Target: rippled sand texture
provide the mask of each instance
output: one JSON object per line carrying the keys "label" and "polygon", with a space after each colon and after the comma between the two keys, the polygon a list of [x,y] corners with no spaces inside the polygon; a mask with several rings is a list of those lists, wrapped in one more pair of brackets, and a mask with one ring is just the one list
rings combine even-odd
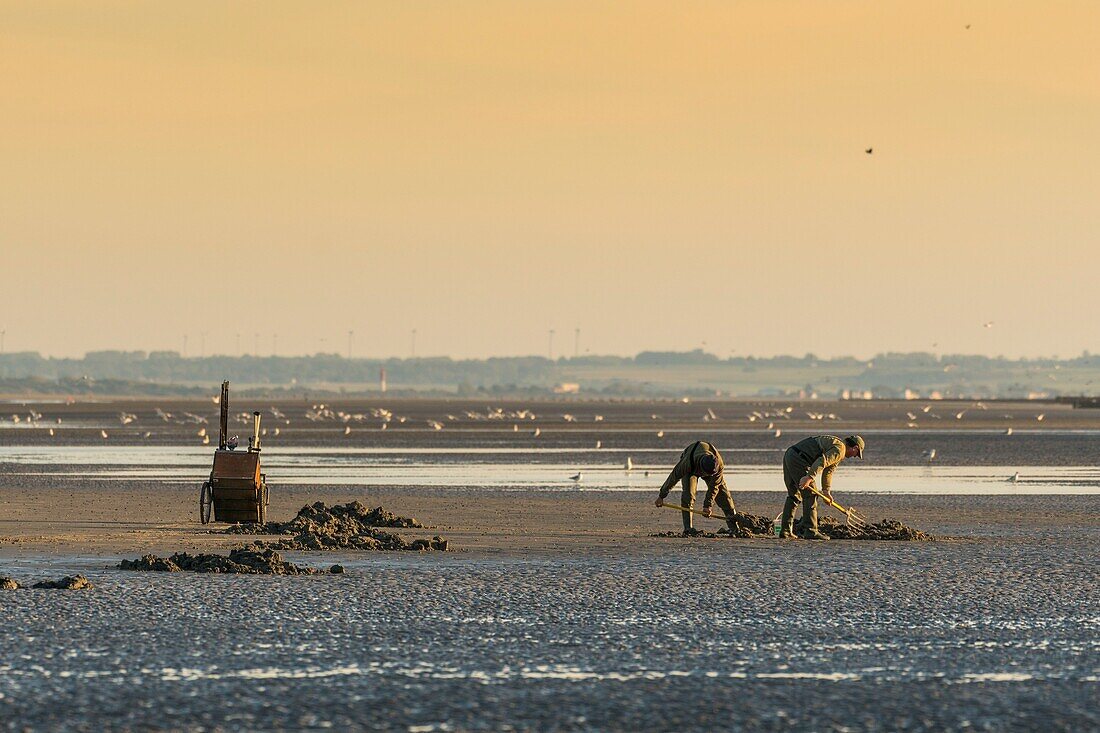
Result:
{"label": "rippled sand texture", "polygon": [[[777,540],[647,540],[640,548],[624,538],[620,552],[607,545],[406,557],[349,556],[346,576],[224,577],[86,570],[96,588],[88,591],[12,591],[0,596],[6,618],[0,638],[0,717],[8,728],[87,730],[153,726],[189,730],[231,727],[275,729],[329,725],[349,729],[496,730],[508,725],[527,730],[695,730],[732,729],[877,730],[1087,730],[1100,726],[1100,619],[1096,604],[1098,526],[1080,512],[1072,523],[1025,528],[1003,519],[987,534],[978,526],[958,526],[972,539],[930,543],[782,543]],[[23,559],[5,563],[23,576],[48,572]],[[1056,512],[1056,499],[1037,499],[1039,514]]]}

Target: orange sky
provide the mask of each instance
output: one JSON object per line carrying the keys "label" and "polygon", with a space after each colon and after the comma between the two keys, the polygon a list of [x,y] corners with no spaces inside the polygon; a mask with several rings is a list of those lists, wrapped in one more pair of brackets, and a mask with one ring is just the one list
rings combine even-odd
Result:
{"label": "orange sky", "polygon": [[688,2],[444,1],[347,2],[0,3],[0,322],[8,348],[71,356],[95,349],[180,349],[187,333],[190,353],[233,353],[240,332],[243,350],[270,353],[275,332],[281,354],[346,349],[346,331],[354,329],[356,356],[407,355],[415,327],[419,353],[464,356],[547,353],[547,329],[558,329],[558,353],[572,354],[574,326],[582,328],[582,353],[706,347],[717,354],[871,354],[892,349],[1028,355],[1100,351],[1091,316],[1100,310],[1100,62],[1100,2],[846,2],[841,0]]}

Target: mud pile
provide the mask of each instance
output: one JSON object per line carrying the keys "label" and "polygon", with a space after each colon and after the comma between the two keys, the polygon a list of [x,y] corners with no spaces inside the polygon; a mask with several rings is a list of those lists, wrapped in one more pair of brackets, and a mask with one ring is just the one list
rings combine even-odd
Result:
{"label": "mud pile", "polygon": [[176,553],[165,560],[154,555],[146,555],[137,560],[123,560],[118,567],[123,570],[173,572],[186,571],[204,573],[297,575],[325,573],[325,571],[298,566],[283,560],[279,552],[273,549],[252,546],[232,550],[229,555]]}
{"label": "mud pile", "polygon": [[235,525],[225,530],[228,534],[298,534],[302,531],[312,529],[319,525],[341,524],[349,527],[424,528],[423,524],[413,518],[399,516],[386,510],[380,506],[370,510],[360,502],[356,501],[330,507],[320,501],[303,507],[294,518],[288,522],[269,522],[262,524],[247,524]]}
{"label": "mud pile", "polygon": [[738,513],[734,515],[735,526],[732,531],[728,527],[723,527],[716,532],[697,529],[691,534],[672,531],[657,533],[649,536],[653,537],[688,537],[711,538],[725,537],[742,538],[755,538],[773,535],[772,520],[766,516]]}
{"label": "mud pile", "polygon": [[[773,532],[773,520],[767,516],[736,513],[735,518],[735,531],[732,536],[744,538],[750,537],[771,536]],[[727,528],[720,529],[718,534],[731,534]]]}
{"label": "mud pile", "polygon": [[936,538],[932,535],[907,526],[896,520],[884,520],[877,523],[867,525],[864,529],[860,530],[829,517],[821,517],[819,521],[819,528],[822,533],[834,539],[870,540],[887,541],[931,541]]}
{"label": "mud pile", "polygon": [[31,587],[35,589],[64,589],[68,590],[81,589],[90,589],[95,586],[84,576],[79,574],[74,576],[67,576],[55,581],[43,581],[36,583]]}
{"label": "mud pile", "polygon": [[[935,541],[935,536],[907,526],[896,520],[884,520],[877,523],[867,525],[862,531],[830,517],[825,516],[819,518],[819,531],[833,539],[876,541]],[[738,513],[735,517],[735,527],[732,532],[724,527],[715,532],[696,529],[694,533],[690,535],[674,531],[661,532],[648,536],[661,538],[684,537],[716,538],[721,537],[749,538],[774,537],[773,520],[764,516]],[[794,530],[798,533],[799,527],[797,523]]]}
{"label": "mud pile", "polygon": [[448,549],[448,541],[438,536],[429,539],[419,539],[409,542],[395,534],[377,528],[384,527],[423,528],[422,524],[411,518],[400,517],[379,507],[371,511],[356,501],[347,504],[328,507],[321,501],[303,507],[294,519],[285,523],[271,522],[261,525],[238,525],[228,528],[225,532],[233,534],[259,534],[292,535],[286,539],[275,541],[257,541],[248,546],[255,549],[264,548],[291,551],[345,549],[380,551],[444,551]]}

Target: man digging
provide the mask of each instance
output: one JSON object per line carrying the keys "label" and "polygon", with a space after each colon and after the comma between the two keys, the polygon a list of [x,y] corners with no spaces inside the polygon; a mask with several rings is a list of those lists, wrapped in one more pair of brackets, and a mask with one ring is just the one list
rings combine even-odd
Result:
{"label": "man digging", "polygon": [[[732,534],[735,530],[735,505],[724,478],[724,463],[718,450],[709,443],[698,440],[683,451],[677,464],[672,470],[662,486],[655,505],[660,508],[676,482],[680,482],[682,489],[681,507],[693,510],[698,479],[702,478],[708,488],[703,505],[704,516],[708,517],[712,516],[712,508],[716,500],[723,510],[728,527]],[[684,510],[682,517],[685,535],[693,535],[701,533],[693,528],[692,513]]]}
{"label": "man digging", "polygon": [[838,465],[847,458],[855,456],[862,459],[865,443],[861,436],[851,435],[842,439],[835,436],[826,435],[807,438],[786,449],[783,462],[784,480],[788,494],[783,511],[780,538],[795,538],[793,519],[795,506],[801,501],[803,508],[799,534],[803,539],[828,540],[828,536],[818,531],[817,496],[811,488],[817,473],[821,472],[820,492],[831,500],[832,475]]}

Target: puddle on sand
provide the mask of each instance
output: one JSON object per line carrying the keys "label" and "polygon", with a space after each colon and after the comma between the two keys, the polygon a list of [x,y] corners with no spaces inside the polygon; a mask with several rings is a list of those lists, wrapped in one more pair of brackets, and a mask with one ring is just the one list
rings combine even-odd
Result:
{"label": "puddle on sand", "polygon": [[[288,485],[316,484],[401,487],[494,487],[503,489],[557,491],[590,490],[634,491],[652,489],[662,481],[679,450],[667,450],[669,461],[645,466],[636,461],[632,470],[623,468],[629,452],[570,448],[364,448],[354,449],[282,448],[264,453],[264,470],[273,482]],[[1100,494],[1100,468],[1085,466],[1032,467],[1019,471],[1011,466],[856,466],[844,468],[843,483],[845,493],[942,494],[968,495],[981,494]],[[209,471],[211,450],[204,447],[170,447],[52,446],[48,447],[0,447],[0,472],[9,475],[47,475],[61,479],[120,480],[145,479],[186,483],[201,482]],[[739,465],[731,459],[726,474],[736,490],[781,492],[783,488],[777,466]],[[539,462],[517,463],[513,457],[520,452],[535,457]],[[580,472],[579,482],[569,478]]]}

